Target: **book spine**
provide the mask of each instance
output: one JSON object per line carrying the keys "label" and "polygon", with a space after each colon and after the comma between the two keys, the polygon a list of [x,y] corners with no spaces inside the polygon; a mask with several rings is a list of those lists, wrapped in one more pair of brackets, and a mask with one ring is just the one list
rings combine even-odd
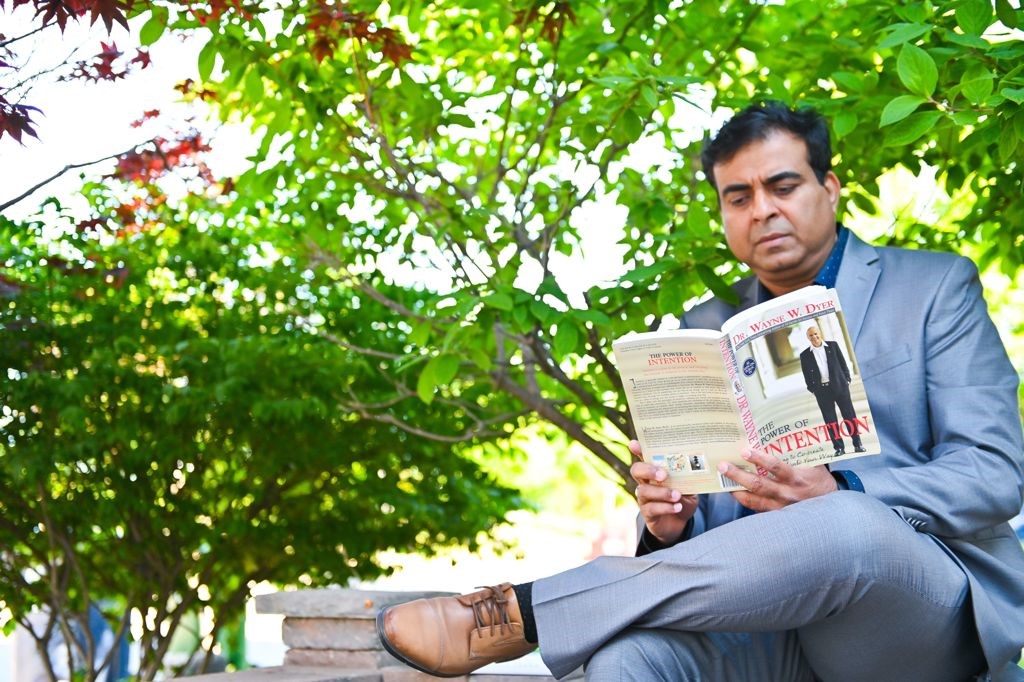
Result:
{"label": "book spine", "polygon": [[736,357],[731,345],[728,334],[723,334],[720,343],[720,348],[727,372],[728,378],[737,407],[742,427],[751,448],[760,448],[760,441],[757,431],[757,427],[739,374],[739,368],[736,361]]}

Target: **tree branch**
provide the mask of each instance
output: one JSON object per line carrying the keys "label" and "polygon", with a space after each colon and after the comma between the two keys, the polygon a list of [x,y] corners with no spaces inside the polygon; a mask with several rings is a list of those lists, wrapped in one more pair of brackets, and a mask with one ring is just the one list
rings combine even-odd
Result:
{"label": "tree branch", "polygon": [[69,164],[59,171],[38,183],[20,195],[12,199],[0,204],[0,211],[3,211],[26,198],[42,187],[58,178],[70,170],[87,167],[105,161],[119,157],[137,150],[141,147],[155,142],[155,138],[150,140],[137,144],[121,152],[109,155],[92,161],[75,164]]}

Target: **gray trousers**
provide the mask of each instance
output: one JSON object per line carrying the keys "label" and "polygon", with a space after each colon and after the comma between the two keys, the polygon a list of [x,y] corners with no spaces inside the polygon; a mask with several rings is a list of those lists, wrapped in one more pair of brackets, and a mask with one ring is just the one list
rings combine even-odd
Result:
{"label": "gray trousers", "polygon": [[908,681],[967,680],[986,668],[971,614],[967,577],[936,539],[916,531],[892,510],[866,494],[840,491],[775,511],[742,518],[664,550],[640,557],[602,557],[582,566],[533,583],[533,604],[543,660],[558,678],[586,663],[588,680],[745,680]]}

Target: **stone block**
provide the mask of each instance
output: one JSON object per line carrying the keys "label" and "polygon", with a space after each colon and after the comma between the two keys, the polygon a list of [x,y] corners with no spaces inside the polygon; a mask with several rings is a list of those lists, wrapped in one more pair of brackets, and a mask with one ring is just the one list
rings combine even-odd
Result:
{"label": "stone block", "polygon": [[469,682],[553,682],[555,678],[551,676],[532,675],[490,674],[473,674],[467,678]]}
{"label": "stone block", "polygon": [[[408,667],[393,667],[383,668],[379,670],[382,682],[436,682],[437,677],[423,673]],[[462,677],[448,678],[464,682],[473,679],[468,677]]]}
{"label": "stone block", "polygon": [[285,617],[282,626],[282,637],[284,644],[291,648],[314,649],[331,649],[345,651],[376,649],[381,648],[376,632],[375,621],[365,619],[309,618]]}
{"label": "stone block", "polygon": [[382,682],[382,674],[377,670],[349,670],[319,667],[303,667],[281,666],[261,669],[253,669],[230,673],[223,673],[177,678],[191,682]]}
{"label": "stone block", "polygon": [[284,661],[285,665],[304,666],[327,666],[336,668],[357,669],[375,669],[386,666],[401,665],[398,661],[382,650],[366,650],[346,651],[331,649],[317,649],[291,648],[285,654]]}
{"label": "stone block", "polygon": [[344,618],[375,618],[377,612],[380,608],[416,599],[450,595],[455,593],[442,592],[378,591],[337,588],[323,588],[279,592],[255,597],[255,608],[258,613],[283,615],[287,617]]}

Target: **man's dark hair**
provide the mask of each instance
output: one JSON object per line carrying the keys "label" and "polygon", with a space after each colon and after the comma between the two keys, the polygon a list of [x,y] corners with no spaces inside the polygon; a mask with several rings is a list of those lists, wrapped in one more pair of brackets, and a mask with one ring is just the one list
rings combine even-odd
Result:
{"label": "man's dark hair", "polygon": [[766,139],[770,133],[777,131],[788,132],[803,140],[807,148],[809,164],[819,182],[823,184],[826,175],[831,169],[831,151],[828,125],[822,116],[811,108],[791,109],[778,101],[764,101],[750,106],[735,115],[720,129],[716,135],[705,143],[701,155],[704,173],[711,185],[717,189],[713,171],[714,165],[727,162],[750,143]]}

